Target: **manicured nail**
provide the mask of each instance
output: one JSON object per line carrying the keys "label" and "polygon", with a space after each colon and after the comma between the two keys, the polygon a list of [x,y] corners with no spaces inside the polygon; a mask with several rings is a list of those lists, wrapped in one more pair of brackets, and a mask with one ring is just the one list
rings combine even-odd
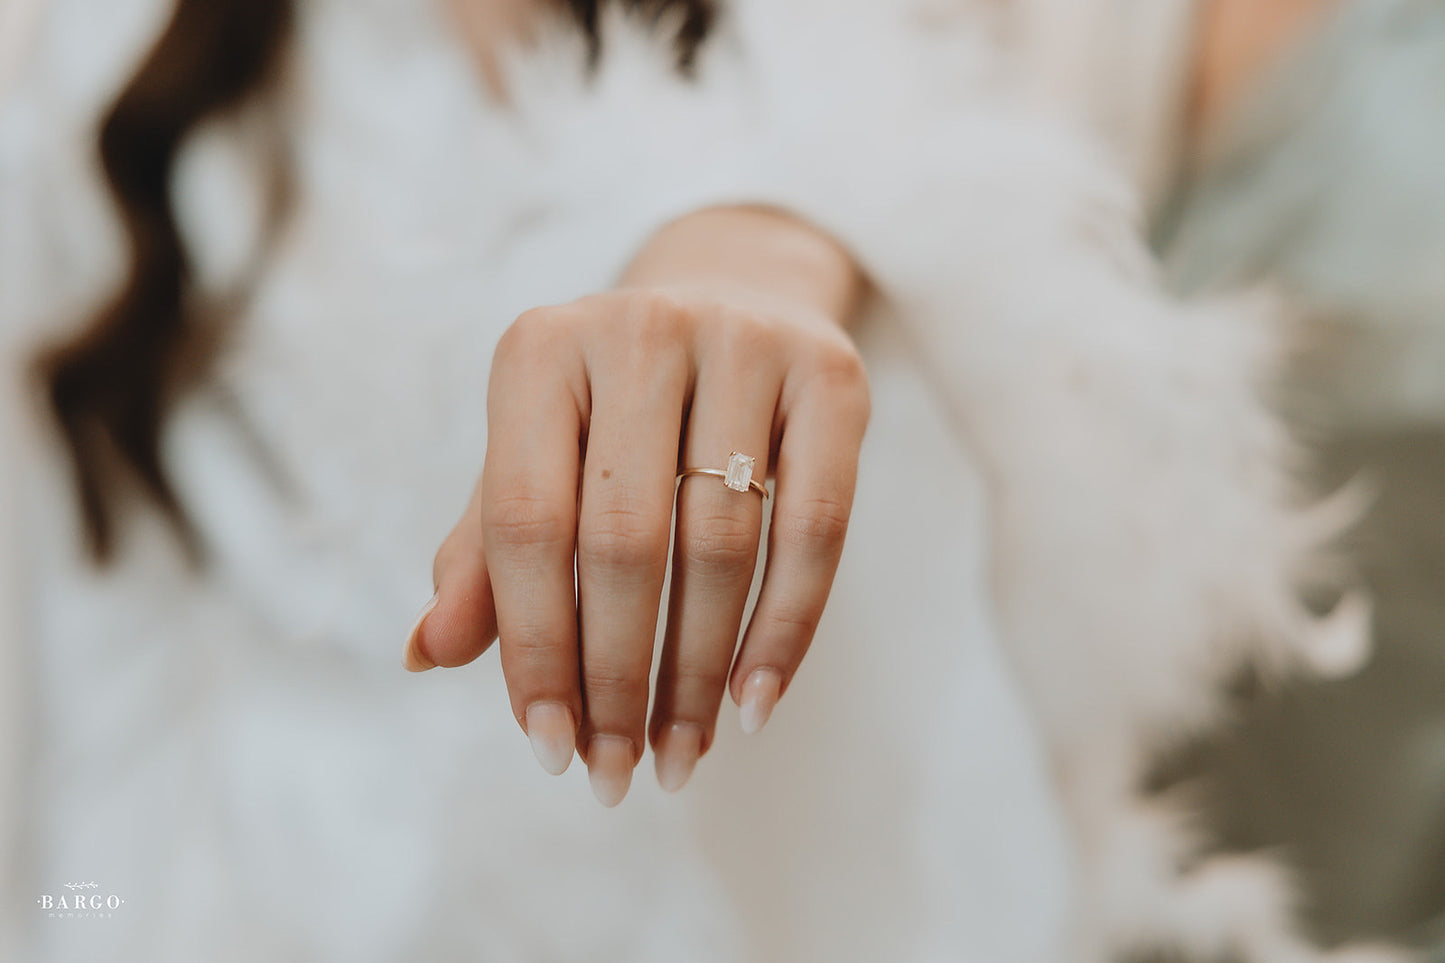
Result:
{"label": "manicured nail", "polygon": [[591,786],[598,800],[608,808],[614,807],[620,803],[628,791],[635,761],[632,739],[615,735],[596,735],[589,743],[587,761]]}
{"label": "manicured nail", "polygon": [[678,792],[689,779],[700,756],[703,736],[701,727],[692,723],[675,723],[668,726],[660,735],[654,751],[657,781],[663,790],[670,793]]}
{"label": "manicured nail", "polygon": [[754,671],[743,684],[740,702],[740,720],[742,729],[745,734],[755,734],[766,724],[780,696],[782,680],[779,671],[769,668],[761,668]]}
{"label": "manicured nail", "polygon": [[421,611],[409,635],[404,654],[404,667],[410,672],[421,672],[436,667],[435,663],[428,658],[419,648],[419,642],[422,626],[426,619],[438,604],[438,596],[434,594]]}
{"label": "manicured nail", "polygon": [[535,756],[544,769],[552,775],[559,775],[567,769],[574,754],[576,727],[570,710],[564,705],[554,702],[538,702],[529,706],[525,715],[526,731]]}

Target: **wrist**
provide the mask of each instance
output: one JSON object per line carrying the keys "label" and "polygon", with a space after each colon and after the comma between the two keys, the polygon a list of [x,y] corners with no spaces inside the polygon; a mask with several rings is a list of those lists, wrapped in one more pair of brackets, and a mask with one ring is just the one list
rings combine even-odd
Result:
{"label": "wrist", "polygon": [[729,299],[795,306],[827,316],[846,326],[858,311],[867,284],[849,254],[831,237],[784,212],[758,207],[720,207],[699,211],[663,226],[644,246],[622,277],[620,286],[700,290]]}

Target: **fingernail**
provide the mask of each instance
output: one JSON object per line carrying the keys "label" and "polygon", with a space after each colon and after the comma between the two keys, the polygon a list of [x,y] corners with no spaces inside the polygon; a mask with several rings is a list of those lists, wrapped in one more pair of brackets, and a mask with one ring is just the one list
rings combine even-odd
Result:
{"label": "fingernail", "polygon": [[754,671],[743,684],[740,702],[740,716],[741,728],[745,734],[755,734],[766,724],[779,698],[782,680],[779,671],[769,668],[761,668]]}
{"label": "fingernail", "polygon": [[436,667],[435,663],[425,656],[419,648],[419,641],[422,626],[429,614],[434,610],[438,603],[438,596],[434,594],[421,611],[409,635],[404,654],[404,667],[410,672],[421,672]]}
{"label": "fingernail", "polygon": [[658,783],[665,792],[674,793],[682,789],[690,777],[700,756],[703,736],[702,727],[691,723],[674,723],[666,728],[660,735],[655,748],[655,766]]}
{"label": "fingernail", "polygon": [[604,806],[611,808],[619,804],[625,796],[629,788],[634,764],[634,752],[632,739],[615,735],[597,735],[589,743],[587,760],[590,782],[595,795]]}
{"label": "fingernail", "polygon": [[566,706],[555,702],[538,702],[529,706],[525,714],[526,731],[534,754],[544,770],[553,775],[559,775],[567,769],[574,754],[576,728],[572,714]]}

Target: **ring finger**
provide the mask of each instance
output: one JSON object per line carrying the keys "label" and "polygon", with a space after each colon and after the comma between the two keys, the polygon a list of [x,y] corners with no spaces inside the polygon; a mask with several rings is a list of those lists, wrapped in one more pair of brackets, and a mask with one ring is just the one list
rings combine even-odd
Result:
{"label": "ring finger", "polygon": [[[650,731],[659,783],[669,792],[680,789],[711,742],[719,707],[724,694],[757,561],[765,500],[756,488],[735,477],[741,491],[730,489],[723,478],[704,474],[683,476],[678,484],[672,577],[666,629],[656,688],[656,700]],[[700,371],[684,445],[683,468],[714,468],[726,471],[732,452],[738,453],[735,476],[748,474],[759,487],[766,477],[776,401],[776,382],[759,370],[741,380],[712,366]]]}

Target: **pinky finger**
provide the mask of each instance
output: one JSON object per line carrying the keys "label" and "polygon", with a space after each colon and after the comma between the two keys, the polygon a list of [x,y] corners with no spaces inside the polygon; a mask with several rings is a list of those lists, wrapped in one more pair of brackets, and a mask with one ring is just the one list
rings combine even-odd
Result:
{"label": "pinky finger", "polygon": [[741,709],[741,727],[750,734],[762,728],[798,668],[810,646],[830,592],[843,547],[856,483],[858,458],[867,417],[866,395],[819,392],[800,402],[784,423],[777,464],[775,501],[769,534],[766,567],[760,594],[731,675],[730,693]]}

